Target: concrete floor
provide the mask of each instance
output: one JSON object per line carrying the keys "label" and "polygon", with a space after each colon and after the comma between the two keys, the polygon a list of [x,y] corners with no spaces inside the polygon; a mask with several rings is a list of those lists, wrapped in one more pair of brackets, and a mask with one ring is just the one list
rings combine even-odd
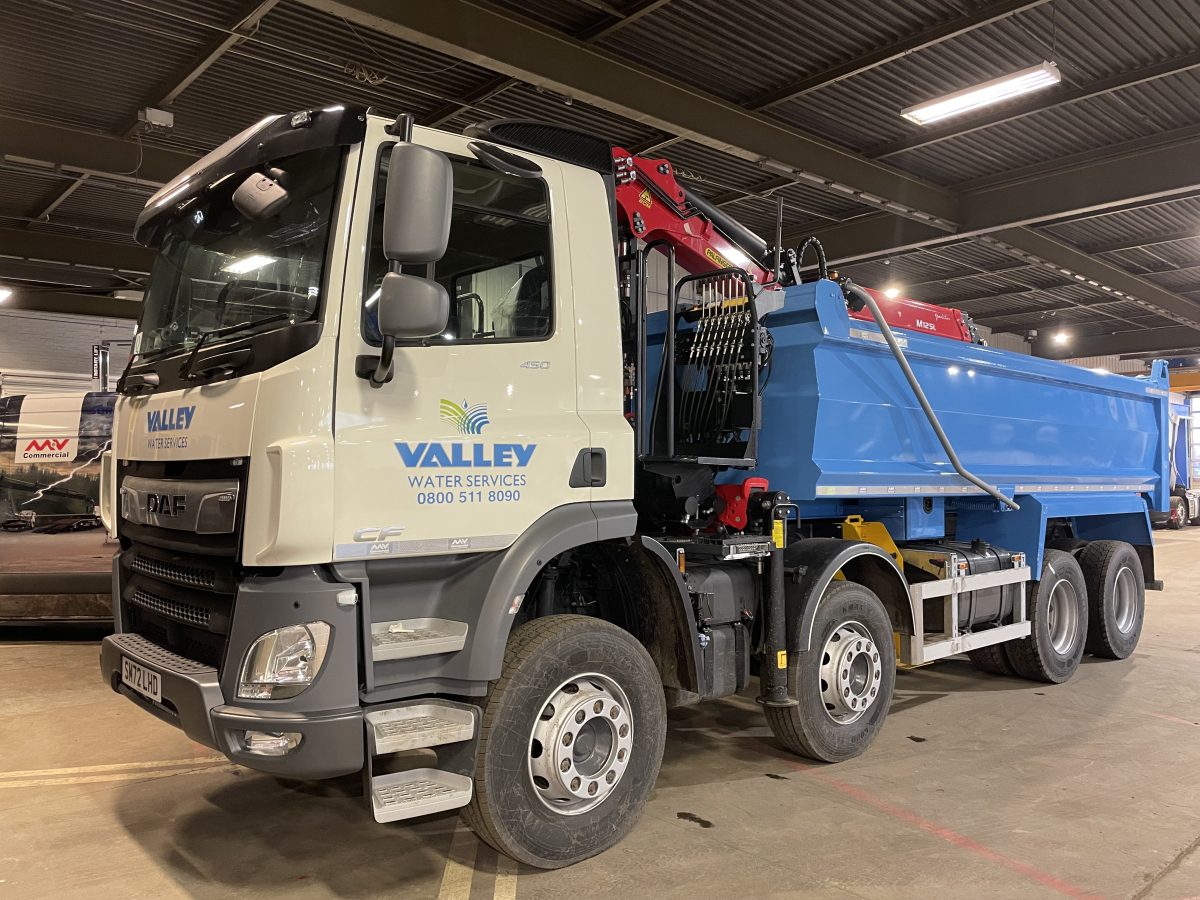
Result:
{"label": "concrete floor", "polygon": [[517,871],[448,816],[409,825],[378,826],[363,807],[356,778],[317,784],[284,783],[231,765],[111,692],[98,678],[96,635],[34,643],[34,632],[0,637],[0,897],[52,897],[403,896],[408,898],[707,897],[908,897],[1033,898],[1059,895],[1148,898],[1200,898],[1200,608],[1195,567],[1200,558],[1200,529],[1158,533],[1165,593],[1152,593],[1140,649],[1129,662],[1086,661],[1070,684],[1057,687],[984,676],[957,658],[899,678],[891,715],[876,746],[863,758],[834,767],[809,765],[777,748],[750,696],[673,712],[663,773],[642,822],[622,844],[598,858],[559,872]]}

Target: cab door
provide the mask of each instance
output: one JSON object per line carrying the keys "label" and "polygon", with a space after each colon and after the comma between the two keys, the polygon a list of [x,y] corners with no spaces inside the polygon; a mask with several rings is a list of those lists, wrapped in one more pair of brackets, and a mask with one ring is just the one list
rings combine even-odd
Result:
{"label": "cab door", "polygon": [[428,340],[397,345],[392,380],[378,389],[356,374],[356,359],[379,354],[373,307],[386,264],[381,248],[382,203],[392,142],[377,121],[368,127],[354,203],[341,318],[334,426],[336,474],[335,559],[372,559],[503,549],[549,509],[590,499],[588,486],[572,487],[572,470],[590,435],[578,412],[571,263],[563,218],[562,171],[554,161],[540,158],[541,178],[520,178],[496,172],[474,159],[465,138],[417,128],[413,139],[448,154],[454,168],[455,190],[449,249],[431,273],[449,292],[451,312],[446,332]]}

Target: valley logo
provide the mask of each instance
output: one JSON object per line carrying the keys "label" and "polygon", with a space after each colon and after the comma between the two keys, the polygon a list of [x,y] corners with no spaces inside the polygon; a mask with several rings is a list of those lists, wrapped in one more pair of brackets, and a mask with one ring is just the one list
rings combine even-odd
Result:
{"label": "valley logo", "polygon": [[481,434],[483,430],[490,422],[487,412],[487,405],[482,403],[470,407],[465,400],[461,405],[443,398],[440,404],[440,418],[452,424],[464,435],[476,435]]}
{"label": "valley logo", "polygon": [[[474,443],[430,441],[415,442],[396,441],[395,446],[405,466],[412,468],[526,468],[533,457],[537,444],[501,443]],[[460,404],[443,398],[440,403],[440,418],[452,424],[463,435],[480,435],[490,423],[486,403],[468,405],[466,401]]]}
{"label": "valley logo", "polygon": [[186,430],[190,427],[197,407],[192,405],[160,410],[152,410],[147,412],[147,431],[152,432]]}

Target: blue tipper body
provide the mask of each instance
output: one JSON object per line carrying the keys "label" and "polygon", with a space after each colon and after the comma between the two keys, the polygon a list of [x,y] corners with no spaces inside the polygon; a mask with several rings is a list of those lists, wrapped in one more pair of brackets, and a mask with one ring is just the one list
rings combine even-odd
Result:
{"label": "blue tipper body", "polygon": [[[1018,501],[1020,511],[1008,510],[955,473],[877,325],[850,319],[840,287],[824,280],[787,289],[784,307],[762,318],[775,340],[773,367],[762,399],[762,423],[755,469],[725,470],[719,481],[738,481],[751,474],[768,478],[772,489],[789,492],[804,519],[839,519],[852,513],[885,523],[896,541],[944,537],[947,511],[956,514],[958,539],[980,539],[1024,554],[1038,573],[1048,519],[1069,519],[1078,538],[1124,540],[1136,545],[1152,544],[1147,506],[1166,511],[1170,489],[1168,424],[1169,390],[1165,363],[1157,360],[1149,376],[1129,377],[910,331],[894,332],[965,468]],[[651,341],[661,345],[666,315],[650,316]]]}

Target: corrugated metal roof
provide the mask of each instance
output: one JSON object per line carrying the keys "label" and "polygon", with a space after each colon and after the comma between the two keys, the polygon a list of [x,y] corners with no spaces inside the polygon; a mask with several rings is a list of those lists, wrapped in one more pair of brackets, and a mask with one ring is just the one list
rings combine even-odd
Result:
{"label": "corrugated metal roof", "polygon": [[[117,129],[143,105],[154,100],[155,89],[211,34],[208,29],[147,6],[132,7],[117,0],[94,0],[71,6],[39,0],[5,6],[3,49],[0,53],[0,111],[7,114],[105,131]],[[227,1],[213,4],[210,15],[220,15],[221,8],[238,5]]]}
{"label": "corrugated metal roof", "polygon": [[[570,34],[574,34],[597,22],[610,21],[615,18],[601,13],[593,6],[579,0],[496,0],[495,5],[554,29]],[[616,2],[613,6],[621,6]]]}
{"label": "corrugated metal roof", "polygon": [[[1188,0],[1056,0],[768,108],[765,117],[861,153],[922,132],[898,114],[907,105],[1049,58],[1057,59],[1068,85],[1082,85],[1200,50],[1200,3]],[[145,142],[202,152],[269,112],[349,101],[424,115],[446,108],[498,76],[485,68],[360,27],[292,0],[281,0],[256,29],[197,78],[174,102],[175,128],[144,136]],[[154,101],[163,84],[249,9],[244,0],[31,0],[6,11],[0,58],[0,113],[119,134],[141,106]],[[601,50],[738,104],[983,8],[990,0],[814,0],[801,4],[778,0],[733,5],[717,0],[670,0],[597,41]],[[1200,125],[1200,71],[1176,74],[887,157],[887,162],[943,185],[962,185],[1103,148]],[[862,284],[897,284],[926,300],[957,305],[1017,330],[1044,319],[1082,324],[1159,320],[1137,306],[981,243],[967,241],[847,267]],[[691,189],[722,202],[726,210],[769,240],[774,230],[776,195],[784,197],[786,227],[820,227],[871,211],[851,198],[804,183],[763,190],[778,181],[772,171],[690,140],[663,150]],[[1200,288],[1200,196],[1045,226],[1046,234],[1087,249],[1194,229],[1197,237],[1109,252],[1103,258],[1183,295]],[[58,207],[47,224],[25,220],[71,181],[68,176],[0,167],[0,224],[125,241],[145,193],[92,178]],[[597,132],[629,147],[654,142],[662,135],[647,125],[519,83],[449,118],[443,127],[455,130],[483,118],[512,116],[545,119]],[[620,23],[618,13],[642,8],[640,0],[494,0],[510,13],[572,36]]]}
{"label": "corrugated metal roof", "polygon": [[783,0],[770,0],[732,5],[722,0],[677,0],[655,14],[601,41],[599,45],[648,68],[738,103],[800,78],[823,71],[835,64],[957,16],[960,10],[981,5],[982,0],[959,4],[948,0],[876,0],[865,16],[863,5],[832,0],[810,0],[801,5]]}

